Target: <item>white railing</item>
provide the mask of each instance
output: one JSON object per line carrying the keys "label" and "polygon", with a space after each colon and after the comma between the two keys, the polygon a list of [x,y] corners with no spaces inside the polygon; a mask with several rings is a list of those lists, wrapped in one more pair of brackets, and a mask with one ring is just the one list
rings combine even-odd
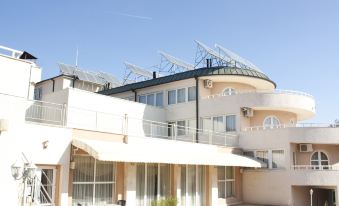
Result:
{"label": "white railing", "polygon": [[255,93],[262,94],[288,94],[295,95],[306,96],[311,98],[315,98],[313,96],[307,93],[299,91],[289,90],[281,90],[278,89],[274,90],[251,90],[235,91],[234,93],[230,94],[224,94],[222,93],[210,95],[201,98],[204,99],[209,99],[220,98],[220,97],[236,95],[243,94],[251,94]]}
{"label": "white railing", "polygon": [[64,105],[47,102],[39,101],[34,101],[28,100],[29,106],[26,110],[25,116],[25,120],[29,122],[33,122],[40,123],[55,125],[64,126],[65,116],[65,114]]}
{"label": "white railing", "polygon": [[23,52],[21,51],[16,50],[6,47],[0,45],[0,54],[14,58],[19,58]]}
{"label": "white railing", "polygon": [[268,130],[284,128],[339,128],[339,124],[333,123],[335,124],[325,123],[298,123],[296,124],[283,124],[268,126],[262,126],[264,125],[258,126],[246,127],[241,130],[245,131],[257,131]]}
{"label": "white railing", "polygon": [[163,122],[159,122],[122,115],[72,107],[67,107],[64,105],[54,104],[50,104],[46,102],[34,101],[26,111],[26,121],[38,123],[58,125],[66,127],[112,133],[138,137],[147,137],[164,139],[199,143],[233,147],[238,146],[238,137],[235,133],[217,132],[212,131],[180,126],[175,124],[170,124]]}
{"label": "white railing", "polygon": [[292,165],[291,168],[293,170],[314,170],[331,171],[337,171],[339,170],[339,166],[335,165]]}

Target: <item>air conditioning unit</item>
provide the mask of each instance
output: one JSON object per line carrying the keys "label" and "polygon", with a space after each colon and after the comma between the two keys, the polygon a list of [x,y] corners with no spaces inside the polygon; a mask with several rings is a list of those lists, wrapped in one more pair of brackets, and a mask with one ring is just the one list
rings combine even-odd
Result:
{"label": "air conditioning unit", "polygon": [[299,144],[299,151],[302,152],[312,152],[313,150],[312,144]]}
{"label": "air conditioning unit", "polygon": [[4,131],[8,131],[8,120],[4,119],[0,119],[0,133]]}
{"label": "air conditioning unit", "polygon": [[205,88],[209,89],[213,87],[213,81],[211,80],[206,79],[205,81],[204,79],[204,88]]}
{"label": "air conditioning unit", "polygon": [[243,108],[242,109],[243,113],[245,117],[253,117],[253,109],[251,108],[245,107]]}

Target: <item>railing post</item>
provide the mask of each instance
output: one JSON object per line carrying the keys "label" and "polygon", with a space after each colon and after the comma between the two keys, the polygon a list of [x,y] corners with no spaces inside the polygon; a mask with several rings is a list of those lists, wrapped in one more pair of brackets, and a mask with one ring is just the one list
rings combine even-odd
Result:
{"label": "railing post", "polygon": [[210,130],[208,130],[208,134],[209,138],[208,136],[209,140],[209,144],[213,145],[211,144],[213,144],[212,141],[212,135]]}
{"label": "railing post", "polygon": [[173,138],[175,141],[177,138],[177,131],[176,127],[177,127],[175,123],[173,125],[173,131],[174,129],[173,134],[174,135]]}
{"label": "railing post", "polygon": [[126,114],[125,113],[124,118],[122,122],[122,130],[123,138],[123,142],[127,144],[128,142],[128,114]]}

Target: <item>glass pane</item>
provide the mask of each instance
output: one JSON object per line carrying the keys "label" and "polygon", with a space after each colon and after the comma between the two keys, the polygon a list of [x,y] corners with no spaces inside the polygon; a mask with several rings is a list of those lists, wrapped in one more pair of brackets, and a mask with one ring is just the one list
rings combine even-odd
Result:
{"label": "glass pane", "polygon": [[318,152],[316,152],[312,155],[311,160],[318,160]]}
{"label": "glass pane", "polygon": [[113,164],[112,162],[104,161],[97,161],[96,170],[96,182],[113,182],[114,180],[114,169]]}
{"label": "glass pane", "polygon": [[160,167],[160,198],[164,198],[170,196],[170,165],[166,164],[161,164]]}
{"label": "glass pane", "polygon": [[139,96],[139,102],[142,103],[146,104],[146,96]]}
{"label": "glass pane", "polygon": [[139,164],[137,165],[136,174],[136,202],[138,206],[143,206],[144,204],[145,185],[145,164]]}
{"label": "glass pane", "polygon": [[156,164],[147,164],[147,193],[146,191],[147,199],[147,204],[150,205],[151,205],[152,200],[154,200],[157,198],[158,190],[157,192],[158,186],[158,165]]}
{"label": "glass pane", "polygon": [[150,105],[154,106],[155,100],[155,95],[154,94],[151,94],[147,95],[147,104]]}
{"label": "glass pane", "polygon": [[280,124],[280,122],[276,117],[272,117],[272,122],[274,126],[276,126]]}
{"label": "glass pane", "polygon": [[186,88],[181,88],[183,89],[178,89],[177,98],[177,103],[181,103],[186,101]]}
{"label": "glass pane", "polygon": [[181,166],[181,177],[180,181],[181,197],[181,206],[185,206],[186,204],[186,166]]}
{"label": "glass pane", "polygon": [[172,91],[168,91],[168,105],[172,104],[176,104],[176,90],[170,90]]}
{"label": "glass pane", "polygon": [[217,117],[213,117],[213,131],[218,132],[225,132],[225,129],[223,121],[223,117],[221,116]]}
{"label": "glass pane", "polygon": [[328,160],[328,158],[326,154],[322,152],[320,152],[321,156],[321,160]]}
{"label": "glass pane", "polygon": [[161,93],[157,93],[156,96],[156,106],[162,107],[163,105],[163,92],[159,92]]}
{"label": "glass pane", "polygon": [[185,129],[186,125],[185,127],[185,121],[177,121],[177,135],[185,135],[185,131],[186,127]]}
{"label": "glass pane", "polygon": [[75,156],[74,159],[76,166],[73,179],[73,182],[93,182],[94,180],[94,163],[95,161],[93,157],[89,156]]}
{"label": "glass pane", "polygon": [[227,116],[226,117],[226,130],[227,132],[236,131],[236,116],[234,115],[229,115]]}
{"label": "glass pane", "polygon": [[187,168],[187,191],[188,197],[187,201],[188,205],[195,205],[196,203],[196,184],[196,166],[194,165],[188,165]]}
{"label": "glass pane", "polygon": [[113,184],[96,184],[95,187],[95,205],[100,205],[113,204],[113,193],[114,195],[113,188]]}
{"label": "glass pane", "polygon": [[284,150],[272,150],[272,167],[275,168],[284,168]]}
{"label": "glass pane", "polygon": [[188,90],[188,101],[195,101],[196,99],[196,87],[195,86],[193,87],[189,87]]}
{"label": "glass pane", "polygon": [[94,204],[93,203],[93,184],[73,184],[73,199],[72,197],[73,204],[74,206],[83,205],[85,206]]}
{"label": "glass pane", "polygon": [[230,197],[234,196],[234,182],[232,181],[227,181],[226,184],[226,197]]}
{"label": "glass pane", "polygon": [[225,180],[225,176],[226,178],[225,174],[226,170],[225,172],[225,167],[221,166],[218,166],[217,170],[218,176],[218,180]]}
{"label": "glass pane", "polygon": [[197,166],[197,173],[198,177],[197,188],[197,201],[198,201],[196,205],[199,206],[204,206],[205,200],[205,170],[204,166]]}
{"label": "glass pane", "polygon": [[264,121],[264,126],[266,127],[270,127],[271,125],[271,118],[269,117],[268,119],[267,117]]}
{"label": "glass pane", "polygon": [[227,166],[226,169],[226,179],[231,180],[229,179],[234,179],[234,167],[231,167]]}
{"label": "glass pane", "polygon": [[222,182],[218,182],[218,198],[225,198],[225,194],[226,194],[225,190],[226,190],[225,186],[225,182],[223,180]]}

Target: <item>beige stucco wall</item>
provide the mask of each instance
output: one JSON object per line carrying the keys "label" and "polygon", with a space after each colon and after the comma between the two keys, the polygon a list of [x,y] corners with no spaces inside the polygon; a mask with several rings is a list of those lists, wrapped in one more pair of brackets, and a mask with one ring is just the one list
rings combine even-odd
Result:
{"label": "beige stucco wall", "polygon": [[328,156],[330,165],[339,165],[339,145],[332,145],[316,144],[312,144],[313,150],[313,152],[300,152],[299,149],[299,145],[297,144],[293,144],[292,147],[294,146],[298,147],[296,149],[296,159],[297,165],[311,165],[310,159],[314,152],[319,151],[323,152]]}
{"label": "beige stucco wall", "polygon": [[294,113],[282,111],[266,110],[255,110],[254,113],[253,117],[249,118],[250,120],[250,125],[251,127],[258,126],[263,126],[264,119],[269,116],[274,116],[278,118],[280,122],[280,124],[288,124],[288,125],[293,123],[294,125],[297,121],[297,115]]}
{"label": "beige stucco wall", "polygon": [[236,92],[249,91],[254,91],[256,88],[254,86],[246,84],[234,82],[215,82],[212,89],[211,90],[210,88],[212,96],[214,94],[222,94],[224,89],[227,88],[232,88],[236,90]]}

